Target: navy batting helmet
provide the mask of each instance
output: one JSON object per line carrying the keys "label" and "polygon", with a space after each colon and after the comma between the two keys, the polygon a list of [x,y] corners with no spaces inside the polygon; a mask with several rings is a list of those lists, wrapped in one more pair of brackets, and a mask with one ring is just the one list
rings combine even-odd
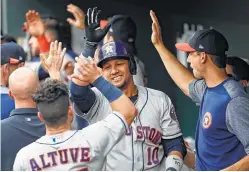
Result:
{"label": "navy batting helmet", "polygon": [[134,56],[131,52],[129,48],[129,45],[121,41],[115,41],[113,42],[109,42],[100,47],[99,54],[99,60],[97,64],[97,66],[102,68],[104,63],[108,61],[108,60],[117,59],[127,59],[129,62],[129,68],[130,72],[132,75],[136,75],[137,66],[135,61]]}

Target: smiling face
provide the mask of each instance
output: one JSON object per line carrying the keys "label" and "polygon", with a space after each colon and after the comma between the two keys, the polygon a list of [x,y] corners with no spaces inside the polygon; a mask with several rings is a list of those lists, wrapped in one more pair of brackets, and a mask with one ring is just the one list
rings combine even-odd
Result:
{"label": "smiling face", "polygon": [[102,74],[105,78],[106,79],[110,82],[115,86],[121,89],[126,88],[128,84],[132,78],[132,76],[129,70],[129,64],[128,60],[124,59],[113,59],[104,63],[102,69]]}

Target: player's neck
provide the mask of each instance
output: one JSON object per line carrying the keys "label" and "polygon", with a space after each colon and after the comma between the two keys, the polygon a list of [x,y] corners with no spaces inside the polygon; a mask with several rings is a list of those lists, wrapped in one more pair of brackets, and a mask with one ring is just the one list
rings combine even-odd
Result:
{"label": "player's neck", "polygon": [[69,124],[65,124],[57,127],[50,127],[46,126],[46,135],[54,135],[66,132],[66,131],[71,130],[71,125]]}
{"label": "player's neck", "polygon": [[137,88],[132,79],[131,82],[130,81],[126,88],[122,89],[123,93],[128,97],[131,97],[136,95],[137,93]]}
{"label": "player's neck", "polygon": [[36,104],[32,99],[22,100],[24,99],[18,100],[17,98],[13,99],[15,100],[15,106],[16,110],[18,108],[36,108]]}
{"label": "player's neck", "polygon": [[213,70],[215,69],[210,69],[210,70],[206,72],[206,76],[204,76],[205,81],[208,87],[214,87],[218,85],[228,78],[227,73],[226,75],[225,69],[219,69]]}

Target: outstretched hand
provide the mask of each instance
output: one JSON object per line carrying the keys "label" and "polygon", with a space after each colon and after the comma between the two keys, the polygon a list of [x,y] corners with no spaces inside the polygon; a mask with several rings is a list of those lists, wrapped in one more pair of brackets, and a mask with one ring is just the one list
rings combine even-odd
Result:
{"label": "outstretched hand", "polygon": [[62,43],[57,41],[53,42],[51,42],[50,47],[50,51],[48,57],[45,55],[41,55],[41,59],[43,67],[47,70],[51,78],[58,79],[60,79],[60,71],[63,61],[66,52],[66,48],[63,48],[63,51],[62,48]]}
{"label": "outstretched hand", "polygon": [[67,11],[71,13],[74,17],[76,19],[68,18],[67,17],[67,22],[71,25],[79,29],[85,29],[85,15],[84,11],[79,8],[78,6],[71,4],[70,3],[67,7]]}
{"label": "outstretched hand", "polygon": [[110,26],[110,24],[108,24],[103,28],[101,30],[100,25],[99,15],[101,11],[96,7],[92,8],[94,9],[90,8],[88,9],[87,14],[85,21],[85,26],[86,38],[88,42],[93,43],[98,43],[102,40],[109,30]]}
{"label": "outstretched hand", "polygon": [[26,14],[26,23],[25,21],[24,26],[27,30],[29,34],[36,37],[39,36],[43,35],[45,32],[45,27],[44,23],[41,18],[39,13],[34,10],[29,10]]}
{"label": "outstretched hand", "polygon": [[91,57],[86,58],[82,55],[80,56],[75,58],[75,59],[77,62],[76,64],[79,74],[74,73],[71,77],[77,79],[86,83],[92,83],[98,78],[101,76],[100,72],[97,67],[96,63],[94,61]]}
{"label": "outstretched hand", "polygon": [[152,31],[151,40],[154,45],[157,45],[163,42],[162,39],[161,28],[157,18],[154,11],[150,10],[150,15],[153,22],[152,25]]}

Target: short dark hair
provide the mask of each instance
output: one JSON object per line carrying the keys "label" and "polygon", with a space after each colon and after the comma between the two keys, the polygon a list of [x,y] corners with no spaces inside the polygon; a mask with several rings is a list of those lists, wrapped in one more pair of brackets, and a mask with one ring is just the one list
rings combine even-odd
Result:
{"label": "short dark hair", "polygon": [[[208,54],[215,65],[220,68],[225,68],[226,66],[226,61],[227,57],[225,56],[223,57],[215,55]],[[202,52],[196,51],[199,56]]]}
{"label": "short dark hair", "polygon": [[55,35],[56,39],[60,42],[62,42],[63,46],[64,47],[68,49],[72,49],[71,46],[71,38],[72,40],[71,32],[71,28],[70,24],[59,19],[53,16],[43,16],[43,20],[45,24],[46,28],[46,31],[52,31]]}
{"label": "short dark hair", "polygon": [[236,56],[229,56],[227,59],[226,64],[231,65],[232,70],[232,74],[235,79],[239,81],[240,80],[247,80],[248,82],[249,78],[249,65],[242,59]]}
{"label": "short dark hair", "polygon": [[66,124],[68,118],[69,100],[69,93],[68,89],[66,85],[60,81],[52,79],[49,78],[42,84],[41,85],[37,92],[33,95],[33,99],[37,104],[38,109],[44,119],[46,125],[54,127],[58,126],[62,124]]}
{"label": "short dark hair", "polygon": [[225,54],[223,57],[215,55],[210,55],[209,53],[209,55],[211,58],[213,62],[217,67],[221,68],[225,68],[226,66],[226,60],[227,58]]}

